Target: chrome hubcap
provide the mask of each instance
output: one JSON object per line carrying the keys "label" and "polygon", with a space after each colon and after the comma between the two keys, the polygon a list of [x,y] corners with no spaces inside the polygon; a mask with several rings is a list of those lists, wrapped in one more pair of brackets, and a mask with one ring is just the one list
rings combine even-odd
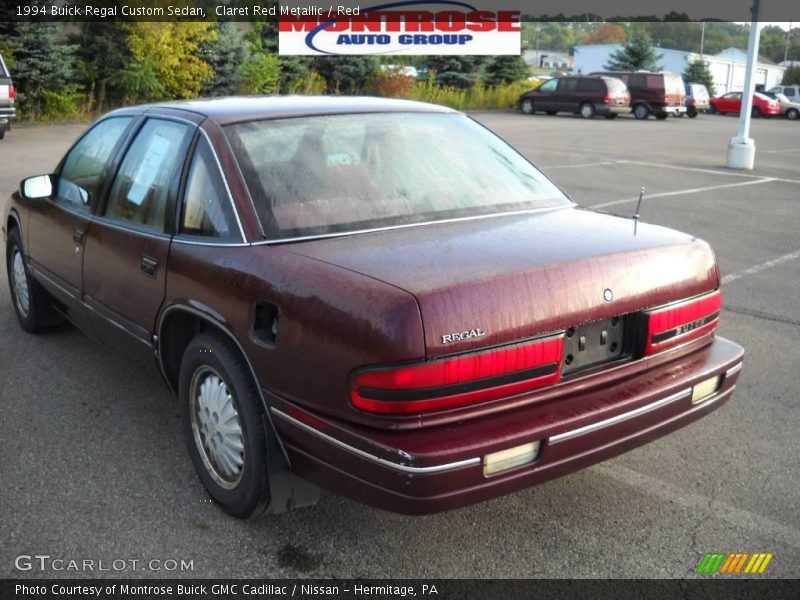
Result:
{"label": "chrome hubcap", "polygon": [[28,283],[22,255],[19,249],[15,248],[12,258],[11,273],[11,282],[17,307],[24,317],[28,315],[30,306]]}
{"label": "chrome hubcap", "polygon": [[207,469],[217,483],[227,490],[237,486],[242,476],[245,457],[244,443],[242,426],[230,391],[226,383],[216,371],[209,367],[205,366],[198,369],[193,376],[191,387],[191,417],[195,442]]}
{"label": "chrome hubcap", "polygon": [[587,118],[591,116],[592,114],[592,107],[588,105],[584,105],[581,110],[582,114],[583,117]]}

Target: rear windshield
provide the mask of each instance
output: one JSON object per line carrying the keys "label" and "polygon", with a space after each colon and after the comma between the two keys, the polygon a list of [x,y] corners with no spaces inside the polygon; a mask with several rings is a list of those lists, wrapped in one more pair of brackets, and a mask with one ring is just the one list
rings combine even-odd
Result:
{"label": "rear windshield", "polygon": [[268,239],[282,239],[338,233],[571,204],[561,191],[510,146],[465,115],[441,113],[385,113],[309,117],[259,121],[226,126],[226,133],[241,168]]}
{"label": "rear windshield", "polygon": [[5,64],[2,55],[0,55],[0,78],[9,78],[9,75]]}
{"label": "rear windshield", "polygon": [[623,81],[619,79],[611,77],[603,78],[607,85],[609,93],[614,94],[619,94],[623,93],[627,91],[627,87]]}
{"label": "rear windshield", "polygon": [[668,75],[663,75],[664,85],[665,92],[671,94],[685,94],[685,89],[683,81],[681,77],[677,75]]}

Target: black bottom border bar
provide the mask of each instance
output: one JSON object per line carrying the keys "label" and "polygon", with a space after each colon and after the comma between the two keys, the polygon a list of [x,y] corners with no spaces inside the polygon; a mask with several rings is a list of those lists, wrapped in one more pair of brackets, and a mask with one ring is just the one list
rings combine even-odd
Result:
{"label": "black bottom border bar", "polygon": [[129,600],[181,599],[186,600],[268,600],[289,598],[380,599],[428,598],[435,599],[456,599],[603,598],[611,598],[615,600],[677,598],[692,600],[740,599],[751,600],[797,598],[800,583],[795,580],[708,576],[708,578],[659,580],[527,579],[498,580],[482,579],[270,579],[137,579],[0,579],[0,597],[4,600]]}

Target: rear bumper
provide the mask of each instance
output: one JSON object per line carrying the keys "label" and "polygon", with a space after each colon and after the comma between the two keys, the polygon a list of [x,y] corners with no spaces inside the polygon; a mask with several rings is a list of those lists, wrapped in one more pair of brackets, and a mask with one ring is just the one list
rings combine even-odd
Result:
{"label": "rear bumper", "polygon": [[685,105],[678,106],[664,106],[653,109],[656,112],[671,114],[680,114],[684,113],[688,110]]}
{"label": "rear bumper", "polygon": [[601,115],[608,114],[626,114],[630,113],[631,109],[629,105],[619,106],[613,106],[606,104],[597,104],[595,108],[596,108],[596,113]]}
{"label": "rear bumper", "polygon": [[[684,426],[715,410],[730,398],[740,372],[744,352],[740,346],[721,338],[668,362],[609,383],[592,385],[600,376],[587,376],[585,385],[570,385],[571,392],[550,400],[522,408],[446,426],[400,431],[376,430],[321,417],[273,396],[271,411],[295,473],[337,493],[386,510],[409,514],[422,514],[451,509],[513,492],[585,467],[617,455]],[[483,473],[484,455],[535,441],[541,441],[540,453],[534,462],[487,478]],[[692,386],[713,376],[721,376],[721,384],[717,391],[696,404],[692,403]]]}

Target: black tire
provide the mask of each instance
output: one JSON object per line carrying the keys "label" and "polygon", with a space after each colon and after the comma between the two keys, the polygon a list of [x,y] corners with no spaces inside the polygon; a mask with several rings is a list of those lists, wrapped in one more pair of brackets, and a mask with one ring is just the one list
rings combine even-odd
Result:
{"label": "black tire", "polygon": [[0,127],[0,140],[4,139],[5,135],[5,127]]}
{"label": "black tire", "polygon": [[[245,359],[234,344],[221,333],[208,331],[198,334],[189,344],[182,359],[179,377],[179,395],[184,433],[190,456],[201,481],[211,497],[227,514],[239,518],[252,518],[261,514],[268,505],[270,497],[267,463],[267,426],[258,390]],[[221,430],[214,426],[220,422],[218,413],[206,411],[208,427],[215,427],[210,436],[204,435],[211,429],[205,429],[201,415],[200,387],[209,380],[213,386],[218,379],[227,389],[230,400],[225,407],[230,416],[230,405],[235,411],[236,424],[241,428],[241,435],[235,438],[242,446],[239,458],[243,463],[234,475],[224,473],[215,458],[207,439],[222,440]],[[222,421],[229,425],[234,417],[229,416]]]}
{"label": "black tire", "polygon": [[690,112],[687,112],[687,114],[689,118],[695,118],[698,116],[698,112],[695,110],[694,110]]}
{"label": "black tire", "polygon": [[604,115],[605,118],[611,120],[612,120],[618,117],[617,113],[608,113]]}
{"label": "black tire", "polygon": [[529,98],[524,98],[520,104],[520,109],[523,114],[530,115],[535,115],[535,104],[533,100]]}
{"label": "black tire", "polygon": [[658,113],[655,115],[656,119],[661,120],[665,120],[669,117],[669,113],[663,112],[662,113]]}
{"label": "black tire", "polygon": [[786,115],[787,119],[792,120],[797,120],[800,115],[800,111],[797,111],[799,110],[795,108],[791,108],[787,110]]}
{"label": "black tire", "polygon": [[635,118],[639,120],[644,120],[648,118],[650,114],[650,112],[646,105],[642,104],[636,104],[633,108],[633,113]]}
{"label": "black tire", "polygon": [[586,119],[590,119],[594,118],[595,114],[595,108],[593,104],[589,102],[583,102],[579,107],[579,113],[582,118]]}
{"label": "black tire", "polygon": [[557,114],[557,111],[553,110],[547,110],[549,111],[545,111],[547,115],[553,116]]}
{"label": "black tire", "polygon": [[[30,274],[25,259],[20,233],[16,227],[12,227],[8,234],[6,250],[6,262],[9,286],[13,306],[20,325],[24,330],[30,333],[37,333],[59,323],[64,319],[53,310],[51,297]],[[24,282],[27,297],[27,301],[18,296],[16,281]],[[15,265],[19,266],[19,271],[15,273]]]}
{"label": "black tire", "polygon": [[753,106],[751,110],[751,116],[754,118],[759,118],[763,117],[763,114],[760,108],[756,106]]}
{"label": "black tire", "polygon": [[709,114],[715,114],[718,112],[715,104],[710,104],[708,111]]}

